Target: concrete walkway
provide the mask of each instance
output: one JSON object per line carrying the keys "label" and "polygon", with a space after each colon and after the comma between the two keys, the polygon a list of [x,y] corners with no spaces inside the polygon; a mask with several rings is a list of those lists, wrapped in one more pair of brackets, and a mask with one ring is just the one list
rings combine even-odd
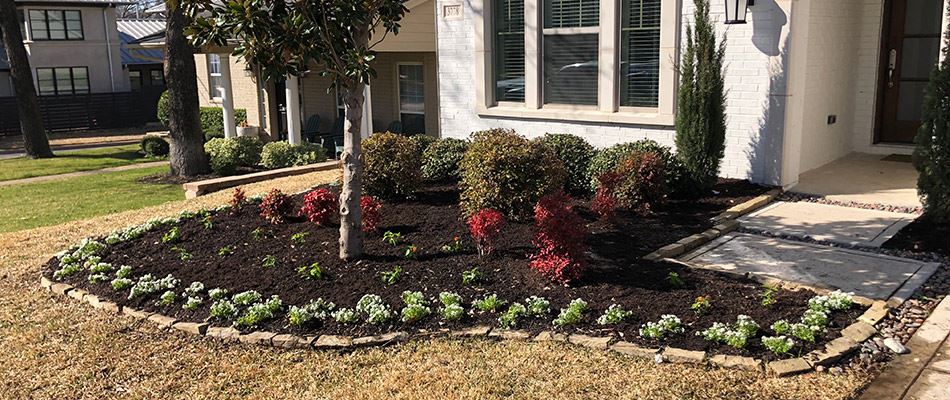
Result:
{"label": "concrete walkway", "polygon": [[743,227],[757,231],[802,238],[811,238],[815,240],[868,247],[879,247],[893,236],[901,229],[916,219],[917,215],[806,202],[777,202],[740,219]]}
{"label": "concrete walkway", "polygon": [[818,168],[804,173],[799,177],[799,181],[790,191],[800,193],[823,196],[830,200],[842,202],[875,203],[906,207],[921,207],[916,188],[918,174],[908,157],[897,158],[870,154],[854,153]]}
{"label": "concrete walkway", "polygon": [[159,166],[168,165],[168,161],[154,161],[156,162],[141,163],[101,169],[96,170],[82,171],[63,174],[41,176],[5,181],[0,181],[0,187],[50,181],[76,177],[82,176],[95,175],[113,172],[132,170]]}

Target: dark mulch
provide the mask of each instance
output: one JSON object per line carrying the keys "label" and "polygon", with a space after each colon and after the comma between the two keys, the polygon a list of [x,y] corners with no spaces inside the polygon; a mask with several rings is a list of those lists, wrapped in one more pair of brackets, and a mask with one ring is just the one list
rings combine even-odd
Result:
{"label": "dark mulch", "polygon": [[[748,314],[765,329],[778,319],[798,320],[814,293],[782,291],[776,304],[768,309],[760,305],[762,286],[750,280],[705,270],[688,270],[676,264],[644,261],[638,259],[657,248],[709,227],[711,217],[768,189],[739,181],[722,181],[717,187],[718,195],[687,201],[674,201],[650,214],[620,213],[611,224],[595,220],[585,201],[578,201],[575,208],[590,224],[591,265],[583,280],[567,287],[553,283],[527,267],[534,229],[532,223],[508,223],[493,255],[479,259],[459,216],[458,191],[451,185],[430,185],[411,201],[384,204],[381,229],[402,233],[404,243],[419,246],[418,259],[408,260],[403,257],[405,246],[393,247],[374,234],[364,242],[365,257],[359,262],[344,263],[338,259],[338,227],[319,227],[298,218],[279,225],[269,225],[258,215],[256,206],[246,206],[237,212],[212,215],[213,229],[206,229],[196,218],[180,224],[183,241],[175,245],[188,249],[194,257],[182,262],[169,244],[160,244],[166,229],[155,230],[139,239],[109,247],[102,260],[118,265],[132,265],[137,277],[147,272],[160,277],[170,274],[182,280],[182,287],[196,280],[204,283],[206,288],[223,287],[233,293],[254,289],[267,296],[278,294],[286,305],[300,305],[319,297],[349,308],[364,294],[377,293],[397,311],[403,307],[399,295],[405,290],[423,291],[431,299],[443,291],[458,292],[467,302],[493,292],[505,300],[522,302],[532,294],[550,299],[554,314],[549,318],[524,320],[519,327],[534,332],[549,329],[558,309],[579,297],[591,305],[584,322],[571,330],[601,335],[615,333],[626,340],[652,346],[669,345],[690,349],[771,358],[758,340],[752,340],[748,349],[741,351],[707,342],[693,334],[715,322],[734,322],[738,314]],[[472,315],[457,323],[443,324],[434,316],[407,327],[400,322],[380,326],[364,324],[342,325],[332,321],[302,329],[289,326],[283,316],[259,328],[268,330],[299,333],[372,334],[396,330],[432,330],[496,323],[497,315]],[[182,319],[199,321],[208,318],[209,300],[198,311],[188,312],[178,306],[156,307],[154,297],[129,301],[106,284],[91,285],[78,275],[67,281],[123,305],[151,310]],[[677,314],[688,326],[686,332],[658,342],[640,339],[637,332],[642,323],[658,320],[662,314]],[[613,302],[635,313],[626,323],[608,329],[593,322]],[[832,338],[861,312],[858,308],[833,315],[833,325],[824,339]],[[326,276],[318,281],[305,280],[296,273],[297,267],[319,261]],[[483,272],[487,280],[475,286],[462,285],[461,273],[475,267]],[[697,296],[708,296],[713,306],[709,313],[699,317],[688,308]],[[378,276],[399,264],[405,273],[398,282],[388,287]],[[459,236],[467,243],[460,254],[441,254],[439,248]],[[678,272],[688,286],[675,290],[665,281],[669,272]],[[289,236],[299,232],[309,232],[304,245],[293,245]],[[277,256],[278,267],[266,269],[260,263],[265,255]],[[234,245],[233,255],[218,256],[218,248]],[[267,235],[256,241],[251,232],[260,227]],[[55,258],[46,267],[47,275],[57,267]],[[812,343],[801,350],[808,351],[818,346]],[[293,198],[299,207],[300,195]]]}
{"label": "dark mulch", "polygon": [[950,223],[941,223],[936,221],[925,214],[913,222],[903,229],[896,235],[885,243],[882,247],[888,249],[904,250],[918,252],[931,252],[940,254],[946,256],[950,256]]}

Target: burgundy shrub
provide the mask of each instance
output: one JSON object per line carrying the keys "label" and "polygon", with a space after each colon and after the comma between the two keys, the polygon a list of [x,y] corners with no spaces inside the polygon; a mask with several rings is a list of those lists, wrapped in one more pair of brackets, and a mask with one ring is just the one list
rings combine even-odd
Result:
{"label": "burgundy shrub", "polygon": [[327,226],[335,217],[339,207],[339,199],[336,194],[325,188],[319,188],[306,193],[303,199],[303,205],[300,210],[300,214],[306,216],[309,221],[320,226]]}
{"label": "burgundy shrub", "polygon": [[532,255],[530,264],[531,268],[556,281],[566,283],[580,279],[586,266],[585,254],[587,250],[586,240],[589,233],[585,221],[572,210],[571,203],[572,199],[561,191],[542,198],[535,207],[535,222],[539,232],[533,242],[538,249],[537,253]]}
{"label": "burgundy shrub", "polygon": [[381,203],[377,199],[372,196],[365,195],[361,197],[360,203],[362,222],[362,231],[365,233],[373,233],[377,232],[379,228]]}
{"label": "burgundy shrub", "polygon": [[618,205],[618,201],[616,197],[615,192],[623,177],[616,172],[610,171],[602,174],[597,178],[598,182],[598,189],[591,203],[591,210],[597,214],[602,220],[606,220],[612,218],[616,211]]}
{"label": "burgundy shrub", "polygon": [[290,197],[279,190],[275,188],[270,191],[263,199],[259,207],[261,217],[273,224],[278,224],[285,221],[286,216],[291,215],[294,211],[292,202]]}
{"label": "burgundy shrub", "polygon": [[232,197],[230,201],[231,211],[233,212],[238,210],[245,204],[247,200],[245,192],[242,188],[239,187],[234,190]]}
{"label": "burgundy shrub", "polygon": [[493,209],[482,209],[470,217],[467,222],[472,236],[476,243],[480,255],[487,255],[491,253],[495,241],[506,223],[506,221],[502,213]]}

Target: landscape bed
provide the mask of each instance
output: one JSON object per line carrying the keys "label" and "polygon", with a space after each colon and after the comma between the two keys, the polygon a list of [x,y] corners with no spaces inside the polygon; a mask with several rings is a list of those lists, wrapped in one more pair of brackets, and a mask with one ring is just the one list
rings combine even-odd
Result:
{"label": "landscape bed", "polygon": [[[272,318],[237,328],[304,335],[331,334],[359,336],[398,331],[425,332],[489,325],[494,327],[512,302],[528,305],[526,299],[536,295],[550,302],[550,312],[540,316],[521,316],[512,328],[535,333],[552,330],[600,336],[610,336],[647,347],[667,346],[771,360],[779,358],[762,345],[761,336],[778,336],[769,328],[777,319],[797,323],[816,294],[806,290],[777,290],[769,307],[762,304],[766,287],[750,279],[706,270],[691,269],[675,263],[644,261],[641,257],[662,246],[713,226],[711,219],[723,211],[769,190],[743,181],[721,180],[714,189],[717,195],[691,200],[673,200],[649,213],[620,212],[609,221],[598,220],[586,200],[574,201],[574,210],[589,224],[589,269],[581,280],[564,287],[528,268],[535,228],[532,222],[507,222],[490,255],[480,257],[460,216],[458,189],[453,185],[428,185],[410,200],[383,203],[379,233],[365,238],[363,260],[347,263],[338,259],[338,226],[320,227],[299,216],[273,225],[260,216],[257,203],[251,201],[236,209],[224,209],[151,224],[132,239],[98,238],[105,245],[81,273],[55,277],[62,257],[51,258],[44,269],[45,277],[75,286],[120,305],[170,316],[181,321],[208,322],[213,326],[232,326],[232,319],[211,318],[209,289],[226,288],[227,298],[250,289],[262,295],[261,304],[276,294],[282,302],[281,310]],[[302,306],[318,298],[352,309],[365,294],[377,294],[393,313],[386,322],[341,323],[330,317],[292,326],[288,321],[289,306]],[[110,283],[120,266],[130,266],[125,275],[132,283],[148,273],[159,279],[170,275],[176,279],[177,299],[164,306],[157,303],[163,290],[129,300],[129,289],[114,290]],[[742,349],[707,340],[697,334],[716,323],[733,324],[741,314],[752,318],[760,327]],[[798,340],[789,355],[803,355],[834,338],[861,314],[865,308],[850,304],[845,309],[828,313],[827,328],[817,331],[815,343]],[[422,292],[431,314],[409,324],[400,320],[404,291]],[[459,294],[465,313],[459,321],[443,322],[438,295],[444,291]],[[644,324],[658,322],[667,314],[679,317],[683,332],[668,331],[660,340],[641,336]],[[588,303],[579,323],[557,327],[551,322],[576,298]],[[472,302],[493,293],[506,303],[495,312],[472,312]],[[191,282],[202,282],[203,290],[196,291],[203,302],[192,310],[184,309],[186,290]],[[618,323],[603,325],[597,321],[614,303],[630,313]],[[102,262],[110,267],[99,283],[90,283],[88,269]],[[319,262],[321,278],[305,279],[297,269]],[[699,313],[691,309],[699,296],[709,300],[705,312]],[[476,269],[482,277],[475,283],[463,284],[463,276]],[[396,246],[382,239],[385,232],[400,233]],[[382,279],[398,268],[402,272],[389,283]],[[299,211],[303,195],[294,195],[291,201]],[[405,255],[410,246],[417,248],[412,258]],[[443,249],[459,242],[459,250]]]}

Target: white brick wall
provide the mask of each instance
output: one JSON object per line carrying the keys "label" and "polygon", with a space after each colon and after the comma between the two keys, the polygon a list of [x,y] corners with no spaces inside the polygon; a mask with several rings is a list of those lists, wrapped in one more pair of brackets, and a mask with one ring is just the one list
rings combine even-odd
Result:
{"label": "white brick wall", "polygon": [[[729,91],[727,144],[726,155],[721,167],[721,176],[750,179],[761,182],[775,182],[776,173],[775,161],[781,150],[771,138],[781,133],[784,119],[784,77],[780,74],[773,80],[770,65],[781,65],[780,33],[789,20],[774,1],[760,0],[760,4],[750,8],[749,24],[727,26],[717,22],[717,27],[728,36],[726,84]],[[566,121],[491,117],[481,117],[475,113],[475,31],[472,4],[463,0],[463,18],[446,20],[437,15],[440,99],[440,122],[442,136],[463,138],[473,131],[494,127],[513,128],[525,136],[534,137],[548,133],[569,133],[581,136],[594,145],[600,147],[647,138],[669,146],[674,144],[674,128],[638,125],[586,123]],[[692,1],[685,0],[682,12],[684,23],[692,19]],[[721,7],[713,7],[713,20],[723,21]],[[437,13],[441,14],[442,4],[457,4],[459,0],[438,0]],[[769,118],[770,113],[781,118]]]}

